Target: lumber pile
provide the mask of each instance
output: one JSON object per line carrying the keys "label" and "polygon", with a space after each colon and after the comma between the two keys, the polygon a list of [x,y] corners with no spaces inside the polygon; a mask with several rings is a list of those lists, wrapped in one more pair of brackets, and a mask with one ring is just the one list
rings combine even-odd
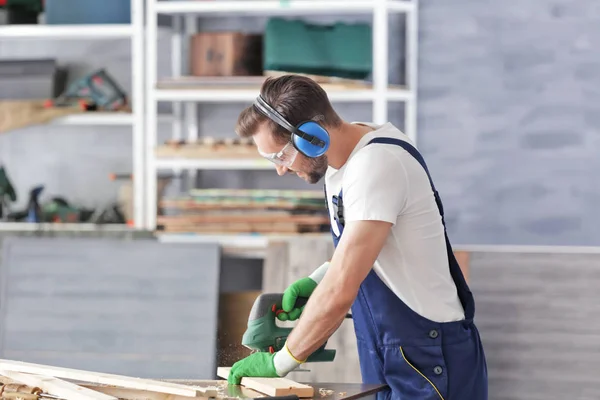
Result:
{"label": "lumber pile", "polygon": [[[129,399],[173,400],[206,399],[213,397],[221,397],[224,385],[218,385],[219,381],[211,381],[213,385],[201,386],[187,385],[159,380],[145,379],[119,375],[67,368],[7,360],[0,360],[0,373],[2,380],[0,388],[3,397],[28,400],[50,400],[54,399],[77,400],[106,400]],[[8,392],[12,394],[5,397]]]}
{"label": "lumber pile", "polygon": [[160,204],[163,215],[158,216],[157,221],[160,230],[167,232],[228,233],[293,233],[324,232],[329,229],[329,219],[326,211],[324,194],[320,191],[284,190],[213,189],[193,189],[187,197],[162,200]]}
{"label": "lumber pile", "polygon": [[[228,384],[227,380],[157,380],[46,365],[0,359],[0,395],[3,400],[170,400],[198,400],[240,398],[253,398],[286,395],[296,395],[301,398],[310,398],[314,396],[314,387],[283,378],[243,378],[240,386]],[[226,367],[219,367],[216,374],[220,377],[226,379],[230,368]]]}

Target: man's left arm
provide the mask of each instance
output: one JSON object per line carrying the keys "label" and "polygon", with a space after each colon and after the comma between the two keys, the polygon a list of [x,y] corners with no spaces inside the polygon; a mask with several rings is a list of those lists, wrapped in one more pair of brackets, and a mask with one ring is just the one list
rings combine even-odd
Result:
{"label": "man's left arm", "polygon": [[289,336],[283,349],[274,354],[263,352],[254,353],[232,365],[228,379],[229,384],[240,384],[242,378],[246,376],[271,377],[284,376],[295,369],[316,350],[323,345],[342,323],[358,292],[360,285],[371,269],[388,236],[392,223],[383,221],[363,220],[348,222],[325,275],[310,297],[299,320]]}

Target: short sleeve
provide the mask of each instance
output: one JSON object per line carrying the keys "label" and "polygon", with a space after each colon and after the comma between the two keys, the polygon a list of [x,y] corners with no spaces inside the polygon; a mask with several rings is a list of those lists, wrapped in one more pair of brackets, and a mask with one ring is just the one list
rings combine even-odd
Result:
{"label": "short sleeve", "polygon": [[406,171],[399,157],[383,146],[371,145],[357,153],[348,163],[343,179],[343,200],[345,221],[370,220],[386,221],[395,224],[405,205],[408,193],[408,181]]}

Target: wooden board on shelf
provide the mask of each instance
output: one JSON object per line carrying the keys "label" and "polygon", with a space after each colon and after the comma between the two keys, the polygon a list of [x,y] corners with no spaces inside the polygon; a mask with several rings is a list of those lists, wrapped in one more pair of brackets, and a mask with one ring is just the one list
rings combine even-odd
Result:
{"label": "wooden board on shelf", "polygon": [[329,224],[329,217],[323,213],[292,213],[282,210],[267,211],[263,210],[228,211],[224,210],[215,211],[195,212],[176,215],[162,215],[157,217],[157,224],[164,232],[195,232],[248,233],[284,233],[317,232],[321,231]]}
{"label": "wooden board on shelf", "polygon": [[[209,77],[200,77],[184,76],[186,77],[169,78],[161,79],[157,84],[157,89],[186,90],[258,90],[262,83],[266,80],[267,76],[257,76]],[[317,82],[326,90],[368,90],[372,89],[372,83],[363,81],[338,78],[324,81],[322,80]],[[405,87],[400,85],[389,85],[389,89],[405,89]]]}
{"label": "wooden board on shelf", "polygon": [[[299,383],[285,378],[268,378],[244,377],[241,381],[241,385],[265,394],[269,396],[277,396],[296,395],[301,398],[312,398],[314,395],[314,388],[308,385]],[[219,367],[217,370],[217,375],[222,378],[227,379],[228,376],[231,369],[230,367]]]}
{"label": "wooden board on shelf", "polygon": [[85,112],[78,107],[70,107],[48,108],[44,106],[45,100],[2,100],[0,103],[0,133],[4,133],[13,130],[24,128],[30,126],[44,124],[49,122],[56,118],[62,117]]}
{"label": "wooden board on shelf", "polygon": [[354,86],[362,88],[370,88],[371,84],[370,82],[364,80],[360,80],[331,76],[317,75],[305,73],[294,73],[285,71],[265,70],[264,73],[265,77],[280,77],[286,75],[291,74],[308,77],[309,78],[320,84],[338,84],[343,85],[347,87]]}
{"label": "wooden board on shelf", "polygon": [[329,224],[329,217],[324,214],[291,214],[287,212],[281,212],[275,211],[273,212],[262,212],[254,213],[250,212],[191,214],[190,215],[158,216],[156,221],[160,224],[184,225],[189,224],[195,224],[240,223],[271,223],[282,222],[308,225],[315,224]]}
{"label": "wooden board on shelf", "polygon": [[163,157],[167,158],[171,157],[184,158],[208,158],[212,159],[235,158],[258,158],[258,154],[256,148],[253,144],[233,145],[222,143],[216,144],[186,144],[180,145],[168,144],[157,146],[155,153],[158,158]]}
{"label": "wooden board on shelf", "polygon": [[266,201],[259,203],[225,202],[219,201],[198,203],[192,199],[163,199],[159,204],[162,209],[172,209],[182,211],[237,210],[279,209],[280,210],[324,210],[324,204],[296,204],[291,202],[279,201]]}
{"label": "wooden board on shelf", "polygon": [[239,234],[252,233],[275,234],[290,234],[314,232],[322,232],[326,226],[314,225],[304,225],[293,223],[283,223],[228,223],[206,224],[171,225],[169,224],[162,225],[161,231],[167,233],[193,233],[216,234]]}
{"label": "wooden board on shelf", "polygon": [[179,214],[184,211],[218,210],[222,211],[231,210],[262,210],[300,211],[304,210],[317,211],[325,211],[325,200],[323,191],[307,190],[272,190],[250,189],[192,189],[186,197],[163,199],[159,203],[163,209],[168,208],[173,211],[168,214]]}

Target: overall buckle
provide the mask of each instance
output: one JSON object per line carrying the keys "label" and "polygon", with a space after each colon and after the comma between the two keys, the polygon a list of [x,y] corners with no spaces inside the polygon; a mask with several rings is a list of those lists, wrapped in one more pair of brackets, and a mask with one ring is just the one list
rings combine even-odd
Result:
{"label": "overall buckle", "polygon": [[336,195],[332,196],[332,202],[334,206],[334,218],[338,224],[344,226],[345,220],[344,222],[343,209],[343,201],[341,196],[334,196]]}

